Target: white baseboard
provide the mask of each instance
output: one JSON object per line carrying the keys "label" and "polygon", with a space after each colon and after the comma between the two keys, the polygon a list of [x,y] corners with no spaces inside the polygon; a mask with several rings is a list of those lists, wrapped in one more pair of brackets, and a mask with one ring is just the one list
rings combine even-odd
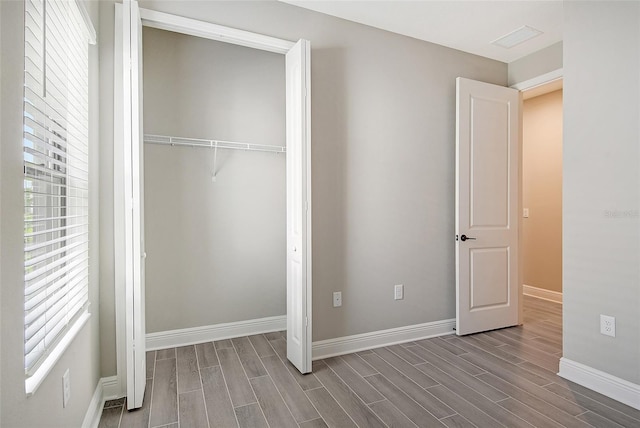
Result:
{"label": "white baseboard", "polygon": [[558,303],[562,303],[562,293],[548,290],[540,288],[527,285],[523,285],[523,294],[533,297]]}
{"label": "white baseboard", "polygon": [[454,333],[455,323],[455,319],[451,319],[390,329],[314,342],[313,341],[312,348],[313,360],[316,360],[385,346],[433,337],[446,335]]}
{"label": "white baseboard", "polygon": [[568,359],[564,357],[560,359],[559,376],[583,386],[636,409],[640,410],[640,385],[635,384],[607,373]]}
{"label": "white baseboard", "polygon": [[206,326],[174,330],[146,334],[146,350],[153,350],[164,349],[238,337],[284,330],[286,329],[286,316],[276,316],[257,319]]}
{"label": "white baseboard", "polygon": [[86,413],[82,424],[82,428],[97,428],[101,417],[104,404],[105,400],[104,399],[103,392],[102,379],[100,379],[97,384],[93,395]]}
{"label": "white baseboard", "polygon": [[120,398],[124,396],[124,391],[121,391],[120,388],[117,376],[106,377],[101,379],[104,401],[112,400],[115,399]]}
{"label": "white baseboard", "polygon": [[99,424],[105,402],[111,399],[120,398],[121,396],[118,390],[118,384],[116,375],[111,377],[101,378],[98,382],[83,421],[82,428],[97,428]]}

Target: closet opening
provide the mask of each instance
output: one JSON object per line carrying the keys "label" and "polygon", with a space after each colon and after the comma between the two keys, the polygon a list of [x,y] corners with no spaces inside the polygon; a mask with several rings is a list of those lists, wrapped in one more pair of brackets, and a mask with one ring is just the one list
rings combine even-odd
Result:
{"label": "closet opening", "polygon": [[128,0],[116,5],[114,64],[116,70],[114,82],[114,244],[116,287],[116,334],[118,386],[127,399],[127,409],[141,407],[145,390],[146,350],[175,347],[286,329],[286,345],[282,355],[301,373],[311,372],[311,279],[310,43],[303,39],[294,42],[137,7],[137,1]]}
{"label": "closet opening", "polygon": [[209,329],[212,335],[226,335],[218,326],[250,321],[264,331],[286,330],[286,152],[285,59],[283,55],[154,28],[143,27],[144,137],[144,223],[146,246],[146,325],[148,349],[168,347],[167,335],[181,334],[183,343],[198,340],[188,336],[193,329]]}

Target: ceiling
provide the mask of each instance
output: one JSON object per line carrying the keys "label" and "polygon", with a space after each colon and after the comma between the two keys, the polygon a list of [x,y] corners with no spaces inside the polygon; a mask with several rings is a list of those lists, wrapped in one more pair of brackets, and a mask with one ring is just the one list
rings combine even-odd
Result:
{"label": "ceiling", "polygon": [[[371,1],[336,0],[318,1],[294,0],[280,0],[294,5],[393,32],[508,63],[544,48],[562,40],[562,23],[563,17],[562,0],[553,0],[523,1],[519,0],[499,1],[473,0]],[[490,44],[491,42],[525,25],[540,30],[543,34],[508,49]]]}

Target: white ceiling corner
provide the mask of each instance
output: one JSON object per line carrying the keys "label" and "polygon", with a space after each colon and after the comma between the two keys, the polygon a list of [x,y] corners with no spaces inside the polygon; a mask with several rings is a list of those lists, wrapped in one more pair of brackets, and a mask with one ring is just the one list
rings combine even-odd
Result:
{"label": "white ceiling corner", "polygon": [[[494,1],[480,0],[425,0],[403,1],[331,0],[322,1],[314,0],[279,0],[301,7],[374,27],[508,63],[516,60],[562,40],[562,0],[498,0]],[[528,26],[540,30],[543,34],[508,49],[490,43],[524,26]]]}

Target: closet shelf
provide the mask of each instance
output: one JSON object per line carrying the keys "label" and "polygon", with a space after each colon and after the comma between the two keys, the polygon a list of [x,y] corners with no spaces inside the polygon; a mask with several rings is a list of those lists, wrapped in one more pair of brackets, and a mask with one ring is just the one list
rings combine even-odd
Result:
{"label": "closet shelf", "polygon": [[256,151],[280,153],[286,152],[286,146],[265,145],[227,141],[190,138],[144,134],[144,142],[150,144],[178,146],[201,147],[217,149],[230,149],[250,151]]}

